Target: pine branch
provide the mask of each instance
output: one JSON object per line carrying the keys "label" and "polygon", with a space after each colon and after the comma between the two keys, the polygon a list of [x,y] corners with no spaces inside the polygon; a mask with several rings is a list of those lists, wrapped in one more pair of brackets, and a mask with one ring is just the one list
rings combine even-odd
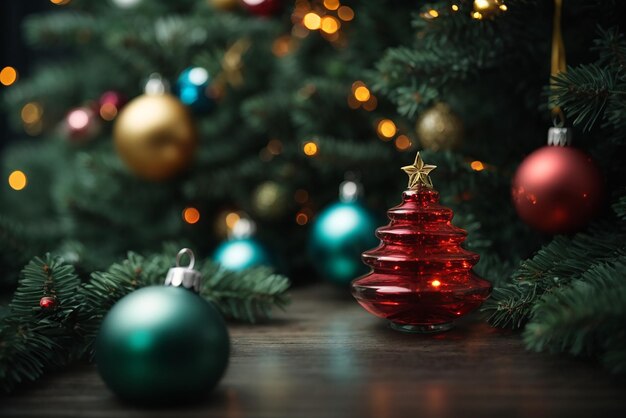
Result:
{"label": "pine branch", "polygon": [[550,90],[552,106],[560,106],[573,121],[574,126],[582,125],[584,130],[588,131],[604,113],[609,100],[617,98],[622,95],[626,94],[626,91],[619,91],[617,73],[610,68],[599,66],[595,64],[587,64],[568,68],[567,72],[552,77],[553,82]]}
{"label": "pine branch", "polygon": [[[111,265],[105,272],[92,272],[90,280],[82,285],[72,266],[58,257],[34,258],[24,269],[16,292],[10,305],[8,315],[0,319],[0,388],[9,392],[21,381],[38,379],[47,370],[62,366],[80,357],[93,358],[93,347],[101,322],[106,314],[117,301],[134,290],[147,285],[161,285],[175,257],[175,251],[171,245],[162,252],[146,258],[131,252],[123,262]],[[239,272],[230,272],[212,263],[207,263],[199,269],[206,275],[200,294],[214,303],[226,317],[252,323],[269,317],[273,307],[284,308],[289,302],[285,293],[290,284],[286,277],[274,274],[270,270],[262,268]],[[43,310],[38,306],[41,296],[53,296],[57,304],[53,310]]]}
{"label": "pine branch", "polygon": [[285,293],[289,286],[289,282],[285,277],[271,273],[270,269],[262,268],[256,268],[243,272],[229,271],[214,264],[206,264],[202,270],[205,280],[202,287],[201,294],[216,304],[224,315],[228,317],[252,323],[269,318],[272,305],[283,309],[290,302]]}
{"label": "pine branch", "polygon": [[583,274],[579,280],[575,280],[571,286],[548,293],[539,299],[533,308],[532,320],[527,324],[524,333],[524,338],[527,348],[536,351],[568,352],[574,355],[599,355],[606,365],[615,372],[626,370],[626,333],[623,326],[626,321],[626,282],[623,275],[626,270],[626,256],[621,256],[616,262],[597,264]]}
{"label": "pine branch", "polygon": [[[70,321],[75,302],[75,296],[80,284],[72,266],[66,264],[60,259],[47,255],[43,258],[35,258],[24,268],[19,284],[9,308],[9,315],[0,321],[0,388],[7,392],[12,390],[16,384],[26,380],[37,380],[46,370],[65,365],[72,358],[74,337]],[[54,296],[58,304],[56,308],[49,310],[40,309],[39,302],[42,296]]]}
{"label": "pine branch", "polygon": [[523,262],[508,282],[503,283],[502,287],[496,288],[490,299],[483,305],[482,310],[490,313],[489,321],[493,326],[519,328],[534,316],[533,307],[544,294],[558,291],[569,286],[572,281],[581,279],[588,270],[598,263],[615,261],[626,255],[626,232],[622,225],[608,224],[601,226],[597,225],[586,232],[577,234],[573,237],[557,236],[553,241],[546,245],[532,258]]}

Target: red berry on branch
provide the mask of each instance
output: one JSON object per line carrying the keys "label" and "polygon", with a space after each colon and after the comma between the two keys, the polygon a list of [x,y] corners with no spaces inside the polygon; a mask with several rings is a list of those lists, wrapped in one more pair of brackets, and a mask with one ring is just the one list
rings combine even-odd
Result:
{"label": "red berry on branch", "polygon": [[40,299],[40,300],[39,304],[41,308],[46,310],[50,310],[55,308],[57,303],[56,298],[53,296],[45,296]]}

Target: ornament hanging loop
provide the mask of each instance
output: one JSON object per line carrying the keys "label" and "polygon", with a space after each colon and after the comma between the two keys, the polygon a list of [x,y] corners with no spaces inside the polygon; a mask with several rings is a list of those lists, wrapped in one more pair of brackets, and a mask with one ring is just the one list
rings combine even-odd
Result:
{"label": "ornament hanging loop", "polygon": [[[195,264],[195,256],[192,250],[188,248],[183,248],[178,253],[176,257],[176,267],[169,268],[164,284],[165,286],[182,287],[198,292],[200,291],[201,281],[201,273],[193,268]],[[180,265],[181,259],[186,254],[189,258],[189,262],[188,266],[184,267]]]}
{"label": "ornament hanging loop", "polygon": [[189,258],[189,263],[186,267],[190,269],[193,269],[195,264],[195,256],[192,250],[188,248],[182,248],[178,253],[176,257],[176,267],[184,267],[180,265],[181,260],[184,255],[187,255]]}

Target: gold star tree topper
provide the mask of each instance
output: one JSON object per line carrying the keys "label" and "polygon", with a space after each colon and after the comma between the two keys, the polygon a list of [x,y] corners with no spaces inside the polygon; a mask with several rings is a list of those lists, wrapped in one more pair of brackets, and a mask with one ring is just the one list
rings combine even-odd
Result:
{"label": "gold star tree topper", "polygon": [[409,176],[408,187],[409,189],[414,190],[418,189],[422,185],[429,188],[433,188],[432,182],[428,174],[437,167],[434,165],[429,165],[424,163],[418,151],[414,163],[411,165],[402,167],[402,170]]}

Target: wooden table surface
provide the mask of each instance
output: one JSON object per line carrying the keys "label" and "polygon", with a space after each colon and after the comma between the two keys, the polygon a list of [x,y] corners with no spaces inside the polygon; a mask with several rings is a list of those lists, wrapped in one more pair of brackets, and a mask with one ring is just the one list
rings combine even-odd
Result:
{"label": "wooden table surface", "polygon": [[366,313],[352,299],[329,287],[319,286],[292,291],[292,303],[286,313],[277,313],[274,320],[264,325],[231,325],[232,353],[229,368],[218,389],[202,402],[184,407],[143,409],[122,403],[109,392],[99,378],[94,365],[78,365],[67,370],[47,375],[44,379],[0,400],[0,417],[172,417],[235,418],[256,417],[279,418],[367,417],[376,418],[409,417],[533,417],[599,417],[626,416],[626,383],[611,376],[596,365],[566,358],[524,351],[519,334],[492,329],[475,316],[460,323],[456,329],[443,334],[431,336],[403,334],[390,330],[384,322]]}

